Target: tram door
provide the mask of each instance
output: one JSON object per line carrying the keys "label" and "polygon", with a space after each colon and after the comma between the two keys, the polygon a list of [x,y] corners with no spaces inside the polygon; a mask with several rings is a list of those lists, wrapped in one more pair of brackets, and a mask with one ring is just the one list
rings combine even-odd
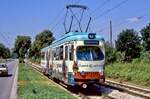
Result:
{"label": "tram door", "polygon": [[52,63],[53,65],[53,59],[52,50],[51,48],[49,51],[49,71],[48,72],[50,77],[51,77],[53,69],[52,65],[53,67]]}
{"label": "tram door", "polygon": [[64,78],[64,82],[67,82],[67,77],[68,73],[71,73],[72,71],[73,62],[74,58],[74,48],[73,44],[68,44],[70,45],[65,45],[64,49],[65,51],[64,50],[65,54],[64,52],[64,58],[63,71]]}
{"label": "tram door", "polygon": [[49,51],[47,51],[46,54],[46,65],[45,74],[47,75],[48,74],[49,62]]}

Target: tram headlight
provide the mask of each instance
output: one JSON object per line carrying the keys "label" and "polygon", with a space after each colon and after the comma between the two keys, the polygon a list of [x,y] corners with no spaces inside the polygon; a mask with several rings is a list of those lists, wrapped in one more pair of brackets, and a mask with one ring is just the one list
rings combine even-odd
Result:
{"label": "tram headlight", "polygon": [[73,77],[75,74],[75,72],[72,72]]}
{"label": "tram headlight", "polygon": [[73,67],[73,72],[77,72],[79,69],[79,68],[76,62],[74,60]]}
{"label": "tram headlight", "polygon": [[101,65],[99,71],[100,75],[103,75],[104,73],[103,65],[102,67]]}
{"label": "tram headlight", "polygon": [[102,42],[100,42],[99,45],[103,48],[104,47],[104,43]]}
{"label": "tram headlight", "polygon": [[104,75],[103,71],[99,71],[100,76],[101,75]]}
{"label": "tram headlight", "polygon": [[82,76],[86,74],[85,73],[83,70],[81,73]]}

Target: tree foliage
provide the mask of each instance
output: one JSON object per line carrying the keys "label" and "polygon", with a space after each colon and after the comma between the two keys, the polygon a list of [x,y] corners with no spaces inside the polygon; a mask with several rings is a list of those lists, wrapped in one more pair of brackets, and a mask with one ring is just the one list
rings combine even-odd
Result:
{"label": "tree foliage", "polygon": [[26,53],[27,53],[27,52],[31,45],[31,38],[28,36],[17,36],[16,41],[15,39],[15,44],[13,53],[16,53],[19,58],[24,58]]}
{"label": "tree foliage", "polygon": [[128,30],[123,30],[118,36],[117,40],[116,41],[116,45],[117,51],[120,51],[125,53],[125,60],[129,61],[133,59],[134,58],[136,58],[140,56],[141,47],[140,44],[140,40],[137,32],[132,29],[126,29]]}
{"label": "tree foliage", "polygon": [[112,62],[116,61],[116,49],[110,46],[112,45],[108,42],[106,42],[105,45],[105,52],[106,60],[106,64],[110,63],[114,63]]}
{"label": "tree foliage", "polygon": [[144,61],[145,62],[149,62],[150,64],[150,51],[142,51],[141,53],[140,60]]}
{"label": "tree foliage", "polygon": [[53,33],[49,30],[45,30],[40,33],[36,35],[35,40],[32,45],[29,53],[29,56],[32,57],[34,56],[36,58],[40,57],[40,50],[45,47],[50,45],[55,39],[53,36]]}
{"label": "tree foliage", "polygon": [[6,48],[1,42],[0,45],[0,58],[9,58],[11,53],[9,48]]}
{"label": "tree foliage", "polygon": [[143,46],[146,51],[150,51],[150,22],[148,25],[141,30],[141,33],[143,42]]}

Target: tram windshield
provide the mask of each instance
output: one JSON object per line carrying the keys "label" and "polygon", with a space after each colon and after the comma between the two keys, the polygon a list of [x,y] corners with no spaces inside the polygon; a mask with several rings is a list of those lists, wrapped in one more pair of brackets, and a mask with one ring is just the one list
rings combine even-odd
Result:
{"label": "tram windshield", "polygon": [[95,46],[79,46],[77,49],[77,58],[78,60],[87,61],[94,61],[103,60],[104,59],[104,55],[99,47]]}

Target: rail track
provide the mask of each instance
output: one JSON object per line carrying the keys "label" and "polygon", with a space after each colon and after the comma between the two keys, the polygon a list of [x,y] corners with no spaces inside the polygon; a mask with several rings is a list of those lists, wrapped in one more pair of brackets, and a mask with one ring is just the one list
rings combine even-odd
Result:
{"label": "rail track", "polygon": [[139,96],[146,99],[150,99],[150,90],[141,88],[134,86],[129,85],[120,83],[114,81],[106,80],[105,85],[109,87],[115,88],[128,93],[131,94],[138,96]]}
{"label": "rail track", "polygon": [[[133,86],[120,83],[114,81],[106,80],[106,83],[104,84],[94,84],[95,88],[99,86],[104,86],[104,87],[113,89],[118,90],[122,92],[123,92],[127,93],[131,95],[138,96],[145,99],[150,99],[150,90],[137,87]],[[66,89],[68,88],[64,85],[62,84],[64,83],[59,84],[61,83],[58,84],[57,82],[55,82],[58,86],[63,87],[63,89],[68,91],[75,96],[80,99],[96,99],[94,98],[99,99],[117,99],[116,97],[105,94],[103,95],[99,95],[95,94],[95,96],[91,95],[93,96],[91,96],[87,94],[84,93],[86,93],[84,89],[84,91],[81,89],[76,89],[75,88],[76,92],[69,89]],[[29,63],[32,67],[33,69],[37,71],[42,75],[44,75],[41,72],[41,67],[35,64],[31,63]],[[100,93],[99,90],[97,93]],[[96,98],[99,97],[101,98]],[[49,80],[51,80],[50,78]]]}

